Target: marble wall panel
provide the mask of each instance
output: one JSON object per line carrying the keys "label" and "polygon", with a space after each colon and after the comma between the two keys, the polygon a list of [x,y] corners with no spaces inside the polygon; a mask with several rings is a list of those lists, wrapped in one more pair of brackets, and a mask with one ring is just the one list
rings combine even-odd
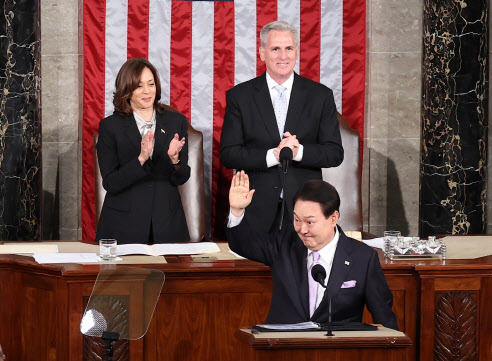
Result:
{"label": "marble wall panel", "polygon": [[[492,151],[492,133],[489,128],[488,141],[488,163],[487,180],[488,178],[487,186],[488,190],[487,195],[487,234],[492,234],[492,192],[490,191],[492,188],[492,166],[490,166],[491,157]],[[489,81],[489,93],[488,104],[489,112],[492,108],[492,103],[491,90],[492,82]],[[492,50],[489,45],[489,79],[492,72],[492,66],[490,60],[492,57]],[[492,23],[489,19],[489,43],[490,41],[490,35],[492,32]],[[489,14],[491,14],[492,6],[492,2],[489,1]]]}
{"label": "marble wall panel", "polygon": [[482,0],[464,5],[458,2],[436,2],[427,0],[424,3],[424,42],[423,75],[422,129],[420,208],[420,233],[424,236],[437,233],[470,234],[482,233],[486,231],[486,219],[488,116],[488,0]]}
{"label": "marble wall panel", "polygon": [[0,82],[3,90],[0,99],[0,240],[36,240],[41,238],[41,140],[40,131],[41,127],[40,114],[40,79],[39,2],[31,0],[8,0],[0,2]]}

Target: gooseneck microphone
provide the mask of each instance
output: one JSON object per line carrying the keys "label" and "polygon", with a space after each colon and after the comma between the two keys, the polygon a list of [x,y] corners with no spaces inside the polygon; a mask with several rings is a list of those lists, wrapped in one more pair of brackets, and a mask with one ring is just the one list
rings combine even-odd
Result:
{"label": "gooseneck microphone", "polygon": [[[317,264],[312,267],[311,271],[311,275],[314,280],[320,284],[324,289],[325,287],[325,293],[328,292],[327,288],[324,284],[326,277],[326,271],[324,267],[320,264]],[[332,332],[332,319],[331,298],[329,294],[328,295],[328,299],[329,303],[328,314],[327,332],[326,336],[335,336]]]}
{"label": "gooseneck microphone", "polygon": [[324,281],[326,277],[326,271],[324,267],[320,264],[317,264],[312,267],[311,272],[312,277],[314,280],[322,285],[322,287],[326,288],[325,284],[324,286]]}
{"label": "gooseneck microphone", "polygon": [[[290,162],[293,158],[293,153],[291,148],[287,147],[283,147],[280,152],[279,157],[279,159],[282,165],[283,176],[282,185],[282,190],[286,189],[285,188],[286,175],[288,170],[288,166]],[[280,216],[280,221],[279,230],[283,229],[282,228],[283,220],[285,209],[285,197],[283,197],[282,200]]]}
{"label": "gooseneck microphone", "polygon": [[282,165],[282,170],[284,174],[287,173],[289,163],[292,161],[293,157],[293,153],[291,148],[287,147],[283,147],[280,152],[279,157],[279,159]]}

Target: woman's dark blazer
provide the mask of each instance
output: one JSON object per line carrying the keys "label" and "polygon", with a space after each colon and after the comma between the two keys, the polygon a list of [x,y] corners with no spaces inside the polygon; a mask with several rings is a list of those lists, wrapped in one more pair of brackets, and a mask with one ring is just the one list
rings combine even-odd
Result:
{"label": "woman's dark blazer", "polygon": [[[103,205],[96,233],[96,241],[103,238],[114,238],[120,243],[147,243],[152,226],[154,243],[182,242],[190,240],[185,216],[177,186],[183,184],[190,178],[190,169],[188,165],[188,156],[187,119],[179,113],[166,110],[162,113],[156,112],[156,124],[153,156],[142,166],[138,159],[141,149],[142,138],[133,115],[122,116],[115,113],[100,121],[97,154],[104,188],[107,192]],[[174,133],[186,138],[186,142],[180,153],[180,167],[176,170],[167,154]]]}

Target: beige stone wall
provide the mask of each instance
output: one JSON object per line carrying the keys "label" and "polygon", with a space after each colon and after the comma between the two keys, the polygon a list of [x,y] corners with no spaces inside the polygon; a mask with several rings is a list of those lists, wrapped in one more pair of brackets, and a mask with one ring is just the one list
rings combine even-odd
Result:
{"label": "beige stone wall", "polygon": [[41,0],[41,43],[42,111],[42,143],[43,211],[43,238],[48,239],[61,239],[66,240],[81,239],[80,205],[81,201],[81,160],[82,88],[82,45],[79,41],[79,28],[81,16],[78,2],[73,0]]}
{"label": "beige stone wall", "polygon": [[407,235],[417,235],[418,231],[420,124],[422,42],[422,1],[403,2],[396,0],[367,0],[367,46],[365,144],[364,150],[363,189],[364,229],[376,235],[382,235],[385,229],[396,229]]}
{"label": "beige stone wall", "polygon": [[[422,0],[406,2],[395,0],[367,0],[367,79],[365,141],[363,179],[364,230],[380,236],[385,229],[398,229],[409,235],[416,235],[418,231],[420,124],[422,39]],[[82,59],[82,45],[79,37],[82,1],[66,0],[41,0],[42,56],[42,94],[44,221],[44,233],[46,238],[81,239],[80,209],[81,185]]]}

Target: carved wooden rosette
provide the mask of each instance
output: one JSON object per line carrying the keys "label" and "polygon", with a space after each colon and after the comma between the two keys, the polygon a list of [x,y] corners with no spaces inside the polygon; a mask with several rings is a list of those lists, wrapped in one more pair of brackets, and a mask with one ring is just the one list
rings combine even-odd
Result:
{"label": "carved wooden rosette", "polygon": [[437,301],[435,319],[435,326],[434,359],[437,361],[467,361],[478,360],[477,355],[477,303],[475,294],[461,291],[453,291],[442,294],[436,298]]}
{"label": "carved wooden rosette", "polygon": [[[125,330],[128,330],[128,326],[129,316],[128,312],[129,306],[129,301],[127,296],[96,296],[91,299],[91,304],[96,306],[97,310],[103,310],[105,314],[109,314],[108,330],[121,333]],[[105,342],[98,337],[83,336],[83,361],[100,361],[104,360],[105,350]],[[121,339],[113,344],[113,361],[129,361],[129,341]]]}

